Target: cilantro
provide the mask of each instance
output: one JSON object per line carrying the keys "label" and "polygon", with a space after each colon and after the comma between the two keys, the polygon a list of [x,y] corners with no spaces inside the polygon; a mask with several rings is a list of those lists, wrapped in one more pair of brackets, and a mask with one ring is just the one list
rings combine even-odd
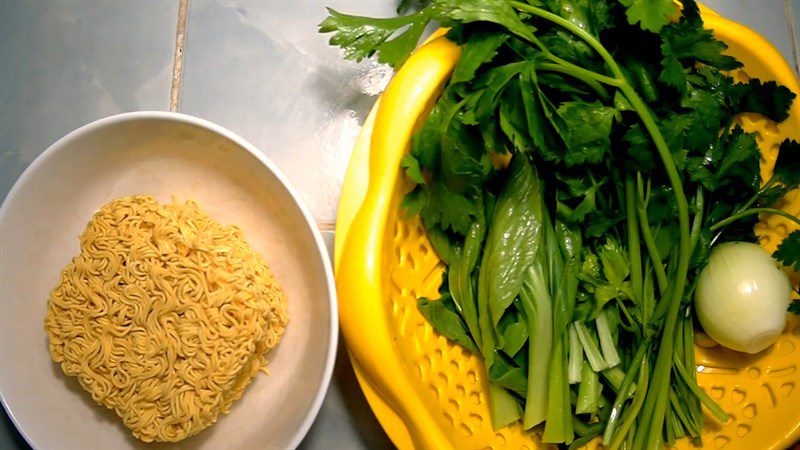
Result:
{"label": "cilantro", "polygon": [[791,268],[796,271],[800,271],[800,230],[796,230],[787,236],[786,236],[773,254],[773,257],[787,267]]}
{"label": "cilantro", "polygon": [[[525,411],[542,410],[533,421],[526,415],[525,428],[544,422],[543,438],[548,442],[569,444],[574,438],[569,380],[577,377],[564,318],[583,321],[604,310],[604,347],[617,346],[624,363],[620,375],[639,366],[630,357],[654,350],[650,383],[641,408],[650,412],[647,423],[638,422],[630,437],[633,448],[656,448],[663,439],[670,399],[696,389],[690,378],[677,382],[671,368],[675,360],[690,361],[692,322],[685,309],[713,245],[732,240],[755,242],[754,225],[776,200],[800,184],[800,143],[783,141],[772,178],[762,185],[759,175],[760,152],[754,135],[735,125],[736,114],[755,111],[777,122],[786,118],[795,94],[774,82],[735,83],[725,72],[741,66],[704,25],[695,0],[682,0],[682,15],[673,0],[401,0],[401,11],[418,11],[393,19],[368,19],[331,12],[320,31],[333,33],[330,43],[344,48],[346,58],[359,60],[374,55],[397,68],[407,58],[431,20],[451,29],[446,36],[462,47],[461,57],[447,85],[412,140],[400,168],[414,185],[400,204],[407,216],[419,215],[433,246],[457,287],[443,281],[441,302],[420,302],[426,319],[450,339],[469,347],[477,343],[488,369],[494,425],[505,425],[520,417],[519,401],[527,394],[526,366],[551,367],[557,372],[536,382],[535,399],[549,392],[546,405],[525,401]],[[787,267],[800,268],[800,232],[793,232],[773,255]],[[613,444],[627,439],[611,419],[592,417],[590,422]],[[703,417],[699,399],[691,398],[682,411],[691,417]],[[702,432],[702,421],[690,421],[675,431],[695,436]],[[597,390],[597,397],[619,398],[607,385]],[[584,335],[602,331],[589,323]],[[510,152],[511,166],[497,155]],[[619,414],[629,414],[623,398]]]}
{"label": "cilantro", "polygon": [[683,64],[691,65],[696,61],[724,70],[731,70],[741,67],[741,63],[732,57],[721,53],[728,48],[723,42],[715,39],[710,31],[703,29],[702,22],[685,15],[679,22],[666,26],[661,34],[663,42],[661,48],[663,57],[662,61],[663,71],[659,77],[660,81],[683,92],[686,87],[686,79]]}
{"label": "cilantro", "polygon": [[428,192],[428,201],[422,209],[420,214],[426,226],[439,224],[445,230],[451,230],[462,235],[466,234],[473,221],[477,218],[480,211],[476,202],[461,194],[454,193],[441,181],[432,185]]}
{"label": "cilantro", "polygon": [[733,86],[733,95],[737,110],[745,112],[753,112],[761,114],[776,122],[781,122],[789,117],[789,110],[796,95],[786,87],[779,85],[774,81],[763,82],[757,79],[752,79],[747,83],[738,83]]}
{"label": "cilantro", "polygon": [[401,161],[401,167],[406,168],[405,172],[408,177],[414,182],[418,184],[426,184],[424,179],[419,165],[419,161],[411,154],[407,154]]}
{"label": "cilantro", "polygon": [[641,28],[645,30],[657,33],[669,22],[669,18],[677,12],[677,5],[671,0],[619,0],[627,9],[626,14],[628,23],[632,25],[639,23]]}
{"label": "cilantro", "polygon": [[790,304],[787,311],[796,315],[800,315],[800,300],[793,300]]}
{"label": "cilantro", "polygon": [[715,174],[717,186],[723,186],[734,183],[740,182],[754,191],[758,189],[759,175],[760,152],[757,145],[754,134],[744,132],[738,125],[732,132],[729,140],[726,145],[718,147],[718,151],[712,152],[716,168]]}
{"label": "cilantro", "polygon": [[428,191],[421,186],[416,186],[414,189],[405,195],[401,203],[401,209],[405,211],[405,215],[408,219],[419,214],[427,204],[428,196]]}
{"label": "cilantro", "polygon": [[[405,60],[416,45],[430,19],[430,12],[426,9],[413,14],[393,18],[379,19],[342,14],[328,7],[329,16],[319,25],[319,33],[334,33],[329,41],[330,45],[341,47],[345,50],[345,58],[358,61],[371,56],[377,52],[379,61],[390,65],[395,68],[399,67]],[[392,35],[397,35],[394,39],[388,40]]]}
{"label": "cilantro", "polygon": [[537,29],[524,23],[507,0],[491,0],[473,1],[451,0],[433,0],[431,5],[434,17],[447,27],[458,23],[487,22],[493,23],[503,26],[513,33],[529,42],[535,40],[533,33]]}
{"label": "cilantro", "polygon": [[475,77],[476,72],[480,66],[492,60],[495,56],[499,47],[508,39],[508,35],[488,32],[478,32],[470,36],[463,46],[462,52],[453,74],[451,81],[452,83],[463,82],[471,80]]}
{"label": "cilantro", "polygon": [[794,188],[800,185],[800,143],[794,140],[786,139],[780,144],[778,156],[774,168],[774,177],[789,188]]}
{"label": "cilantro", "polygon": [[559,107],[557,111],[560,117],[564,119],[566,131],[565,140],[569,149],[564,158],[565,162],[569,166],[586,163],[593,164],[598,163],[604,159],[610,150],[611,144],[610,136],[614,120],[619,117],[619,112],[613,108],[604,106],[600,103],[572,102],[564,102]]}
{"label": "cilantro", "polygon": [[588,0],[544,0],[545,6],[552,12],[580,26],[590,33],[597,35],[611,24],[611,17],[609,14],[609,7],[608,3],[604,1]]}
{"label": "cilantro", "polygon": [[763,205],[769,206],[774,204],[790,191],[800,186],[800,143],[786,138],[780,145],[778,156],[774,165],[772,178],[765,183],[760,192],[760,200]]}

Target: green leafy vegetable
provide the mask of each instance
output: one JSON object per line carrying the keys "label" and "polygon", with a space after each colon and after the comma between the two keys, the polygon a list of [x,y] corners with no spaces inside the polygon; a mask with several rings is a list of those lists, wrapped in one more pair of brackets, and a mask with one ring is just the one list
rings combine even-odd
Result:
{"label": "green leafy vegetable", "polygon": [[626,14],[629,24],[635,24],[639,23],[643,29],[654,32],[659,32],[669,22],[669,18],[677,12],[677,6],[670,0],[619,0],[627,9]]}
{"label": "green leafy vegetable", "polygon": [[[417,11],[395,19],[370,19],[334,13],[319,26],[350,60],[373,56],[396,67],[406,60],[431,20],[450,28],[446,36],[462,46],[461,59],[399,165],[413,186],[401,203],[407,217],[418,214],[438,256],[448,265],[439,302],[420,301],[420,310],[439,333],[481,355],[485,364],[493,426],[497,428],[521,419],[526,429],[543,424],[542,441],[574,448],[601,434],[604,447],[652,450],[686,437],[700,447],[705,407],[720,420],[727,416],[697,385],[694,370],[694,294],[713,247],[726,241],[758,242],[753,229],[761,214],[779,215],[800,224],[800,219],[779,208],[786,194],[800,185],[800,143],[784,140],[771,179],[759,179],[761,155],[758,137],[737,125],[736,115],[751,112],[779,122],[788,117],[795,94],[774,82],[754,79],[738,84],[728,72],[742,67],[705,26],[696,2],[672,0],[472,0],[403,1],[402,11]],[[773,254],[775,261],[800,270],[800,230],[789,235]],[[505,168],[497,156],[510,154],[510,161]]]}
{"label": "green leafy vegetable", "polygon": [[796,230],[785,237],[772,256],[784,265],[791,268],[796,271],[800,271],[800,230]]}
{"label": "green leafy vegetable", "polygon": [[433,327],[438,332],[450,340],[473,352],[478,351],[473,341],[469,336],[468,331],[461,318],[455,311],[449,294],[447,294],[437,301],[431,301],[421,297],[418,301],[418,308],[420,312]]}
{"label": "green leafy vegetable", "polygon": [[[426,9],[410,15],[387,19],[377,19],[343,14],[328,8],[329,15],[320,25],[318,30],[322,33],[334,33],[329,42],[332,45],[345,49],[345,58],[359,61],[378,52],[380,62],[389,64],[393,67],[399,67],[407,58],[410,53],[415,47],[430,19],[430,12]],[[393,40],[388,39],[397,34]]]}

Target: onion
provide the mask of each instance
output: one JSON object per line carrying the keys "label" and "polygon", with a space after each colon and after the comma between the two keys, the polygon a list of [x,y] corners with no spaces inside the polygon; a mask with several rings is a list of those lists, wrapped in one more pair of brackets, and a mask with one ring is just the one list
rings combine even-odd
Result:
{"label": "onion", "polygon": [[766,251],[756,244],[740,242],[720,244],[712,250],[708,264],[700,275],[695,295],[695,304],[697,315],[705,332],[718,343],[731,349],[752,354],[764,350],[775,342],[785,326],[787,310],[791,300],[792,288],[788,277],[778,266],[776,262]]}

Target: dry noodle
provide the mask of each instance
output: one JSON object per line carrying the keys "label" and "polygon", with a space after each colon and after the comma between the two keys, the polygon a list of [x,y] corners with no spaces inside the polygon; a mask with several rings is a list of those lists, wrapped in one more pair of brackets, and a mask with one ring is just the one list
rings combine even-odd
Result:
{"label": "dry noodle", "polygon": [[263,259],[250,248],[239,228],[215,223],[194,203],[161,205],[148,195],[121,198],[104,205],[92,218],[80,239],[81,251],[62,272],[61,280],[50,295],[45,323],[52,356],[68,376],[75,376],[96,402],[114,410],[136,437],[144,441],[178,441],[195,434],[214,423],[220,413],[226,413],[266,362],[265,353],[279,342],[287,322],[285,298]]}

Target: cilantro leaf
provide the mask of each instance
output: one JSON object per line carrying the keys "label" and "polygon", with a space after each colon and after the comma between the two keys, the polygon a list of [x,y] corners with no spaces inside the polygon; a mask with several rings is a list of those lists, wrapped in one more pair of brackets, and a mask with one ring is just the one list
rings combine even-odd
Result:
{"label": "cilantro leaf", "polygon": [[677,5],[671,0],[619,0],[626,8],[626,16],[629,24],[634,25],[638,23],[642,29],[656,33],[660,32],[663,27],[669,23],[669,18],[677,12]]}
{"label": "cilantro leaf", "polygon": [[495,56],[499,47],[508,39],[508,35],[492,32],[479,32],[471,35],[463,45],[461,54],[451,79],[451,83],[465,82],[473,79],[478,68],[482,65],[492,60]]}
{"label": "cilantro leaf", "polygon": [[800,185],[800,143],[794,140],[786,139],[780,144],[778,156],[774,168],[774,177],[788,188],[792,189]]}
{"label": "cilantro leaf", "polygon": [[773,254],[773,257],[787,267],[791,267],[794,271],[800,271],[800,230],[795,230],[795,231],[786,236]]}
{"label": "cilantro leaf", "polygon": [[690,66],[696,61],[724,70],[732,70],[743,66],[734,58],[721,53],[728,48],[726,44],[714,38],[711,31],[703,29],[703,25],[698,16],[690,15],[684,15],[679,22],[666,26],[661,33],[662,39],[661,51],[663,56],[662,63],[663,70],[658,80],[682,92],[686,91],[686,76],[683,65],[686,64]]}
{"label": "cilantro leaf", "polygon": [[475,201],[468,198],[465,195],[454,193],[440,180],[429,187],[427,204],[422,208],[420,215],[427,226],[439,224],[445,231],[449,229],[458,234],[465,235],[468,231],[473,221],[477,218],[480,211]]}
{"label": "cilantro leaf", "polygon": [[[360,61],[377,53],[380,62],[388,64],[395,68],[399,67],[407,58],[418,42],[426,25],[431,20],[430,11],[426,9],[413,14],[392,18],[379,19],[342,14],[328,7],[329,16],[319,26],[319,33],[334,33],[329,41],[330,45],[341,47],[345,52],[345,59]],[[388,40],[392,35],[397,35],[394,39]]]}
{"label": "cilantro leaf", "polygon": [[690,86],[686,94],[681,100],[681,106],[692,110],[691,114],[691,123],[686,130],[686,144],[688,148],[704,152],[715,142],[723,126],[723,122],[730,114],[724,104],[724,100],[710,91],[698,86]]}
{"label": "cilantro leaf", "polygon": [[401,167],[406,169],[405,172],[408,177],[414,182],[418,184],[426,184],[420,168],[418,160],[414,156],[410,154],[406,154],[401,161]]}
{"label": "cilantro leaf", "polygon": [[564,159],[567,166],[586,163],[595,164],[603,160],[611,148],[611,130],[615,119],[619,119],[619,113],[616,109],[602,105],[598,102],[591,103],[581,102],[564,102],[559,107],[557,111],[560,117],[564,120],[566,132],[565,140],[568,147]]}
{"label": "cilantro leaf", "polygon": [[535,27],[524,23],[512,7],[508,0],[491,0],[473,1],[451,0],[433,0],[431,7],[434,18],[446,26],[450,26],[456,23],[487,22],[498,24],[506,28],[511,32],[530,42],[536,39],[533,34]]}
{"label": "cilantro leaf", "polygon": [[411,139],[411,153],[418,161],[420,166],[435,172],[439,167],[441,151],[441,132],[445,115],[445,111],[453,107],[454,103],[451,92],[446,88],[434,106],[422,127]]}
{"label": "cilantro leaf", "polygon": [[789,117],[789,110],[796,95],[786,87],[778,84],[774,81],[761,82],[759,79],[752,79],[747,83],[738,83],[733,86],[733,95],[736,110],[742,112],[754,112],[764,115],[774,121],[781,122]]}
{"label": "cilantro leaf", "polygon": [[475,103],[471,109],[465,108],[464,114],[468,117],[475,123],[481,123],[487,121],[495,112],[500,105],[500,101],[503,91],[513,78],[528,67],[530,63],[526,61],[523,61],[494,67],[478,76],[472,83],[474,88],[480,91],[475,97]]}
{"label": "cilantro leaf", "polygon": [[427,204],[428,199],[427,190],[422,186],[419,185],[405,195],[401,203],[401,208],[404,212],[406,218],[410,218],[418,215]]}
{"label": "cilantro leaf", "polygon": [[790,304],[787,311],[796,315],[800,315],[800,300],[793,300]]}
{"label": "cilantro leaf", "polygon": [[578,25],[591,34],[597,35],[608,26],[611,21],[609,13],[609,6],[606,1],[588,0],[544,0],[545,6],[552,12]]}
{"label": "cilantro leaf", "polygon": [[[692,125],[694,120],[691,116],[684,114],[673,114],[667,118],[659,121],[658,126],[671,152],[677,168],[682,171],[687,163],[684,148],[686,132]],[[640,124],[634,124],[628,130],[622,140],[628,144],[627,153],[631,166],[641,171],[650,171],[656,167],[656,154],[652,142]]]}
{"label": "cilantro leaf", "polygon": [[759,179],[760,152],[757,145],[754,134],[744,132],[738,125],[732,132],[726,145],[718,147],[719,151],[712,152],[713,158],[717,161],[715,174],[718,186],[723,186],[738,182],[742,182],[753,190],[758,190]]}

